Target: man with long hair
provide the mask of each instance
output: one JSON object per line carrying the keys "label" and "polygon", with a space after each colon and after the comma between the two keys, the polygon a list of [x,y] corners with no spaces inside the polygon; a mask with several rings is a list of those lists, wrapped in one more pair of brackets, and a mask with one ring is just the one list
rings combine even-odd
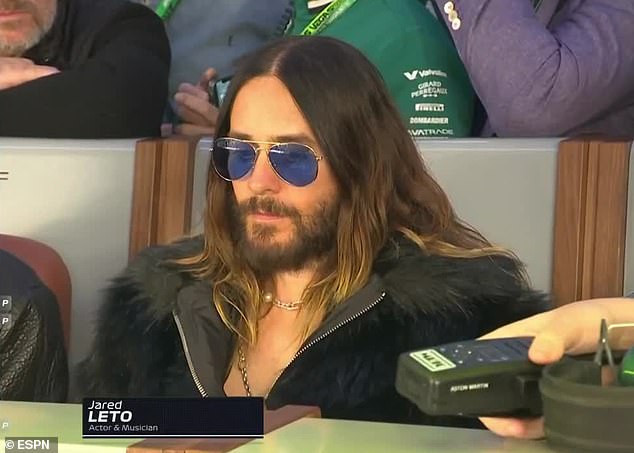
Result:
{"label": "man with long hair", "polygon": [[358,50],[331,37],[285,38],[263,48],[245,62],[235,76],[220,113],[209,178],[205,234],[172,245],[148,249],[140,255],[110,289],[100,313],[94,349],[81,366],[79,380],[85,394],[97,396],[264,396],[270,410],[288,404],[318,405],[326,417],[421,423],[460,423],[427,417],[394,391],[397,356],[406,351],[452,341],[475,338],[498,327],[546,309],[544,297],[528,288],[519,262],[509,251],[493,246],[456,216],[444,192],[430,175],[376,69]]}

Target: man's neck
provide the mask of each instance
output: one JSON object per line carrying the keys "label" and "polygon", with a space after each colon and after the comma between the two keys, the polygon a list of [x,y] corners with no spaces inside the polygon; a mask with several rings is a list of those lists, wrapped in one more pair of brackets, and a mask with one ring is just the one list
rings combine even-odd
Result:
{"label": "man's neck", "polygon": [[298,271],[286,272],[282,272],[275,274],[272,278],[271,287],[266,289],[272,292],[275,298],[286,303],[294,302],[300,300],[306,287],[313,281],[316,271],[315,267],[309,267]]}

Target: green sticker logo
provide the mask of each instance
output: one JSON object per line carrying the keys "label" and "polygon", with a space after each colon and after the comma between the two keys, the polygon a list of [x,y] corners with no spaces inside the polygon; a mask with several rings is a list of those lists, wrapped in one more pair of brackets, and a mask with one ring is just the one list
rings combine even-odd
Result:
{"label": "green sticker logo", "polygon": [[453,362],[435,350],[431,349],[426,350],[418,351],[410,353],[410,356],[429,370],[433,372],[436,372],[454,368],[457,366]]}

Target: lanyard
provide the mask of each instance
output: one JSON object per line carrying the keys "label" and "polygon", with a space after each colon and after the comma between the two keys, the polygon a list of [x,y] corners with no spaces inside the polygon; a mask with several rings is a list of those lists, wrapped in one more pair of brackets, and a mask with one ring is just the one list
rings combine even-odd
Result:
{"label": "lanyard", "polygon": [[302,30],[301,35],[313,35],[321,32],[336,19],[348,9],[355,4],[357,0],[335,0],[310,21],[308,25]]}
{"label": "lanyard", "polygon": [[180,2],[180,0],[161,0],[158,4],[155,9],[156,14],[164,21],[168,19],[171,15]]}

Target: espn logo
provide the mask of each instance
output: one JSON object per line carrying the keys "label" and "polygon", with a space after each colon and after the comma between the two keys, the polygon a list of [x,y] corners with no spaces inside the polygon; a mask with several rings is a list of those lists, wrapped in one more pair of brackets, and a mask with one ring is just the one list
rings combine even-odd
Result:
{"label": "espn logo", "polygon": [[58,453],[58,437],[52,437],[39,438],[29,437],[6,437],[4,442],[5,446],[5,453],[10,453],[24,451],[35,452]]}

